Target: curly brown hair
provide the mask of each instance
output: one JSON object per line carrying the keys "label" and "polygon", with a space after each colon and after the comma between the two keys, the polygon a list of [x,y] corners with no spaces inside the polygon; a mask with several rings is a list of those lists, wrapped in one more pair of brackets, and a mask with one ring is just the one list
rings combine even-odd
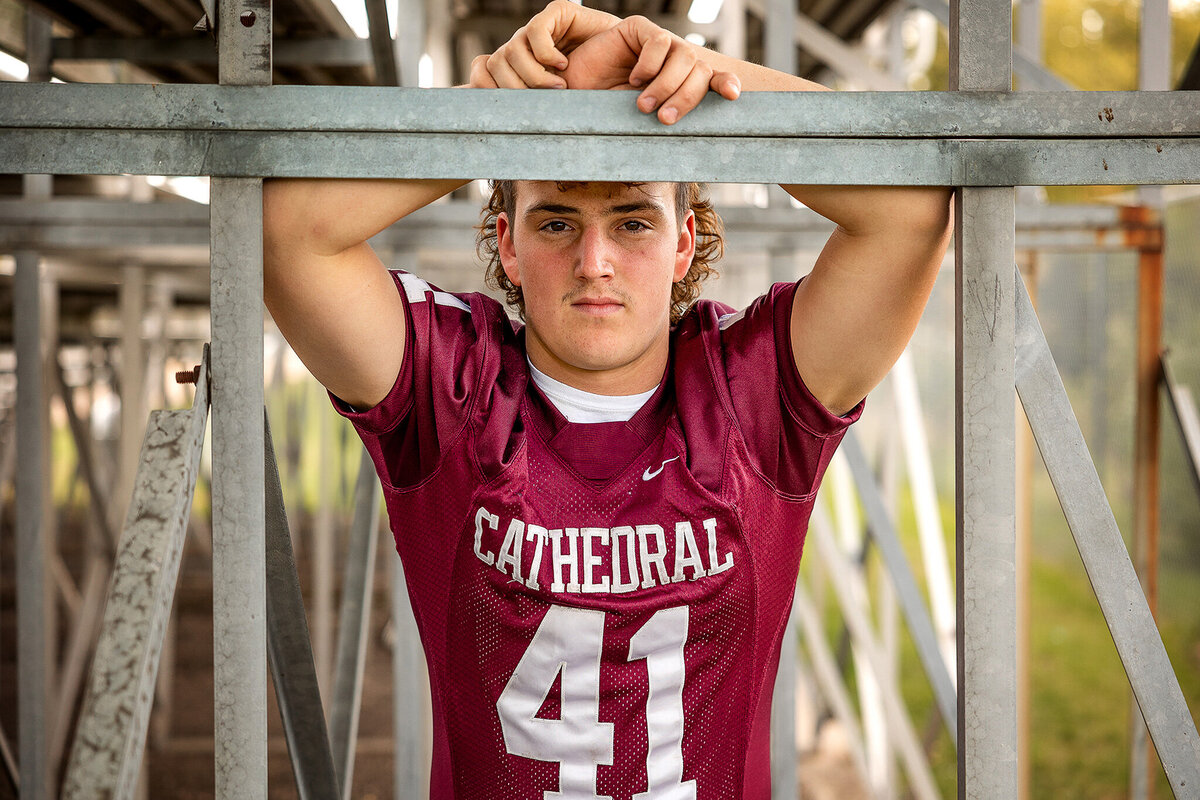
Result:
{"label": "curly brown hair", "polygon": [[[693,183],[675,183],[675,203],[677,223],[682,226],[687,209],[695,213],[696,246],[693,260],[685,276],[672,285],[670,319],[672,324],[676,324],[700,294],[702,282],[718,273],[713,265],[724,253],[723,222],[708,197],[705,184]],[[502,211],[511,218],[515,213],[515,180],[492,181],[492,192],[481,213],[482,221],[477,228],[476,247],[480,258],[487,262],[487,283],[505,292],[507,303],[516,309],[523,321],[525,310],[522,288],[512,283],[504,271],[499,254],[496,221]],[[566,189],[572,182],[560,182],[559,189]],[[626,183],[631,186],[641,185],[637,183]]]}

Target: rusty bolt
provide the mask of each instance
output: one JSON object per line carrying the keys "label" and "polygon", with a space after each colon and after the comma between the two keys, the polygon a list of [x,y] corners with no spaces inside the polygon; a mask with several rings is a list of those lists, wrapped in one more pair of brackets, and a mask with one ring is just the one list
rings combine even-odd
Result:
{"label": "rusty bolt", "polygon": [[193,369],[189,370],[177,371],[175,376],[177,384],[196,384],[199,378],[200,366],[196,365]]}
{"label": "rusty bolt", "polygon": [[256,15],[254,11],[246,11],[241,14],[240,20],[243,25],[248,28],[253,26],[256,21]]}

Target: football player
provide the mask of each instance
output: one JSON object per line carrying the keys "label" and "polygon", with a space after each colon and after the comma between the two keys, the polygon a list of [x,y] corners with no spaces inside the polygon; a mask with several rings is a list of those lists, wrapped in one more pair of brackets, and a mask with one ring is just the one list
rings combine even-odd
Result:
{"label": "football player", "polygon": [[[384,269],[366,239],[460,185],[462,181],[276,180],[265,185],[265,301],[285,337],[361,434],[378,471],[429,667],[434,727],[432,798],[711,800],[770,797],[768,732],[773,681],[814,495],[830,457],[867,395],[898,357],[918,322],[944,254],[950,232],[950,190],[933,188],[783,186],[786,191],[839,226],[805,280],[773,286],[742,311],[696,297],[721,247],[719,220],[697,184],[499,181],[485,210],[479,245],[519,321],[486,295],[446,292],[407,272]],[[820,86],[695,46],[640,17],[624,19],[556,0],[496,52],[473,62],[471,87],[631,89],[630,102],[668,126],[689,113],[710,90],[733,102],[742,91],[817,91]]]}

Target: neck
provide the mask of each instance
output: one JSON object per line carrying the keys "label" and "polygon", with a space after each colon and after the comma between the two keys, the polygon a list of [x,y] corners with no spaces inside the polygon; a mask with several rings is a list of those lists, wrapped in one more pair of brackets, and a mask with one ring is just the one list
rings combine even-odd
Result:
{"label": "neck", "polygon": [[572,364],[559,357],[543,344],[533,331],[526,326],[526,347],[528,360],[542,373],[555,380],[579,390],[599,395],[618,396],[634,395],[654,389],[660,383],[668,361],[668,348],[665,334],[660,347],[655,347],[630,362],[605,368],[591,369]]}

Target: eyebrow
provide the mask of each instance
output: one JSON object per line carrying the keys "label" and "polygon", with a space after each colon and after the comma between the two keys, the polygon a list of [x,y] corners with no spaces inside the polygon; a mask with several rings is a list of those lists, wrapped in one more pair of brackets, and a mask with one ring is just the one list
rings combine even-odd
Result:
{"label": "eyebrow", "polygon": [[[605,213],[618,214],[653,212],[664,215],[666,214],[665,207],[659,203],[648,201],[642,201],[611,206],[605,210]],[[579,208],[560,204],[547,202],[535,205],[526,210],[525,216],[530,216],[541,213],[570,215],[582,213]]]}

